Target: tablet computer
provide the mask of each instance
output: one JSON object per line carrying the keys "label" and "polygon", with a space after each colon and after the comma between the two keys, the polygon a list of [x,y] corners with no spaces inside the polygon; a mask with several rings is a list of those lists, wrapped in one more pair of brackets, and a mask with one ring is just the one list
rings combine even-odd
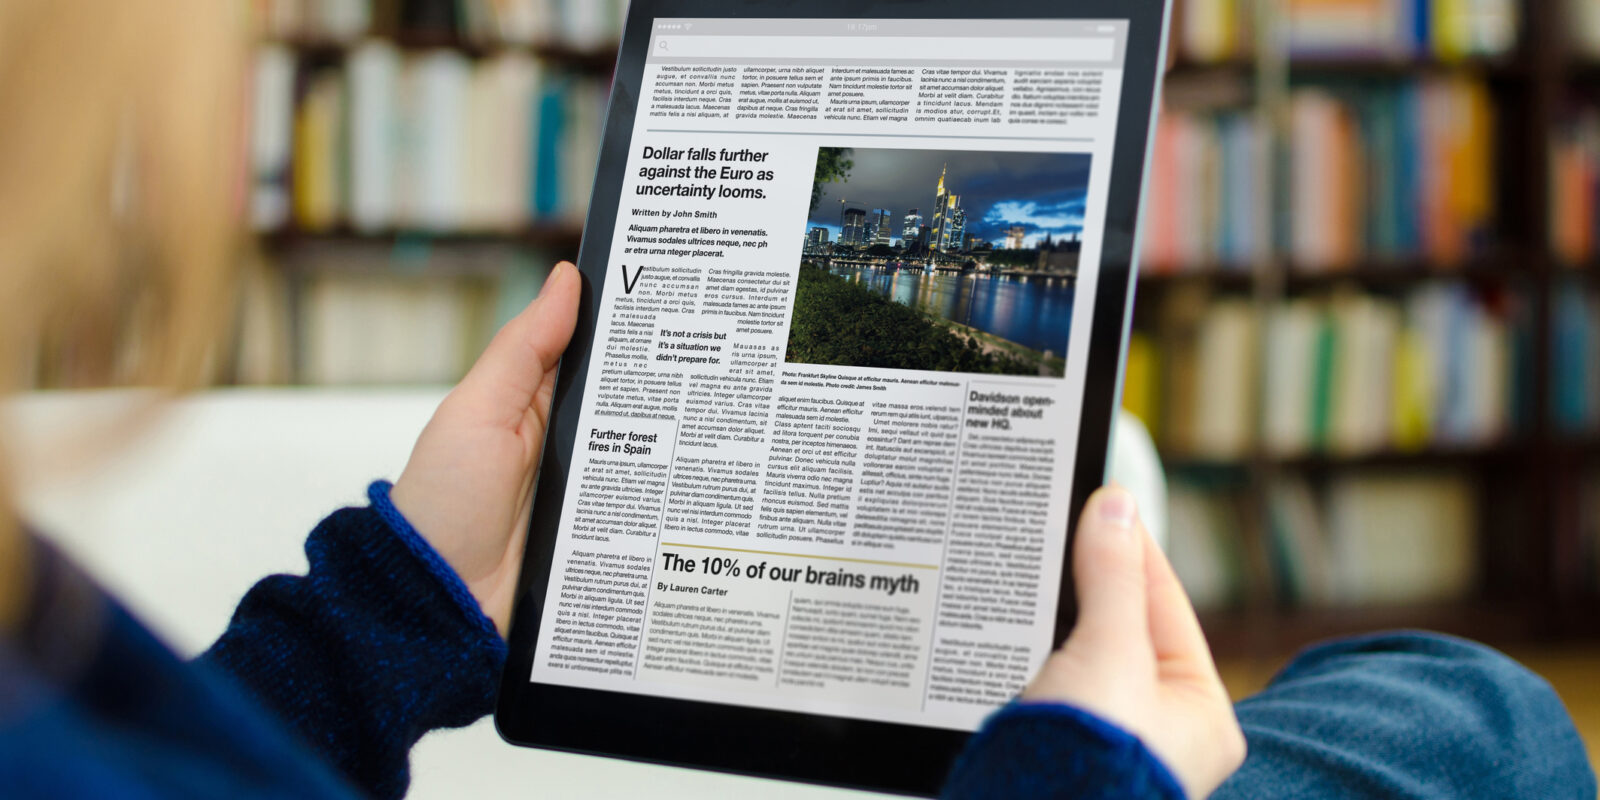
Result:
{"label": "tablet computer", "polygon": [[621,44],[598,172],[578,264],[586,286],[576,335],[560,369],[496,716],[501,735],[517,744],[915,795],[935,795],[954,757],[985,716],[1017,694],[1074,621],[1069,532],[1088,495],[1103,481],[1133,290],[1138,211],[1166,42],[1165,0],[807,0],[633,0]]}

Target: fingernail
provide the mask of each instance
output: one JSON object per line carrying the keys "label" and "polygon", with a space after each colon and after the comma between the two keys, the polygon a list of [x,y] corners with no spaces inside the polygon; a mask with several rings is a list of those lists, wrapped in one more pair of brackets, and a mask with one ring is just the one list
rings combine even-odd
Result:
{"label": "fingernail", "polygon": [[1137,504],[1131,493],[1120,487],[1113,486],[1102,490],[1096,508],[1096,513],[1102,522],[1121,529],[1131,529],[1137,516]]}
{"label": "fingernail", "polygon": [[569,262],[563,261],[557,263],[547,276],[544,286],[548,286],[556,280],[558,276],[562,275],[566,269],[570,267]]}

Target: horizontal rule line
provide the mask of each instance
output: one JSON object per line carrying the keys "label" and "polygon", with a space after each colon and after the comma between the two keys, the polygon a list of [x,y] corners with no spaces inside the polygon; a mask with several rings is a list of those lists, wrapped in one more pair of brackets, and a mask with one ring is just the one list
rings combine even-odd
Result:
{"label": "horizontal rule line", "polygon": [[802,131],[744,131],[650,128],[648,132],[659,133],[719,134],[733,136],[773,135],[786,136],[847,137],[870,138],[991,140],[1093,143],[1095,139],[1088,137],[1058,137],[946,134],[860,133],[818,133]]}
{"label": "horizontal rule line", "polygon": [[843,557],[816,555],[807,555],[783,552],[676,543],[664,542],[659,546],[719,551],[819,560],[825,560],[895,567],[938,570],[938,565],[921,564]]}

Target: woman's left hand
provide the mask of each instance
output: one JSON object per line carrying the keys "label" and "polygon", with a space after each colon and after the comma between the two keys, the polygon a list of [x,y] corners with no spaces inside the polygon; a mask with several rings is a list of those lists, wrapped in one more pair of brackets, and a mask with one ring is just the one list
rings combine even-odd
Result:
{"label": "woman's left hand", "polygon": [[445,398],[421,434],[390,497],[398,510],[457,572],[502,635],[506,636],[531,509],[533,479],[541,456],[557,365],[573,333],[581,290],[581,275],[573,265],[563,261],[552,270],[537,299],[499,331],[464,379]]}

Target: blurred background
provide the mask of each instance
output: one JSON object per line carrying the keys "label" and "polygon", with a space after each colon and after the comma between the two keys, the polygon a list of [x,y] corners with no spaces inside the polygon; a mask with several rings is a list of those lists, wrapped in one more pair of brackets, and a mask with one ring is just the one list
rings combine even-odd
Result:
{"label": "blurred background", "polygon": [[[1172,554],[1236,692],[1256,687],[1290,651],[1320,637],[1376,628],[1423,627],[1469,636],[1509,650],[1555,681],[1593,743],[1600,730],[1600,690],[1586,676],[1600,674],[1600,602],[1600,4],[1592,0],[1181,0],[1174,15],[1176,56],[1157,142],[1124,404],[1151,429],[1169,474]],[[624,0],[257,0],[245,3],[261,36],[248,76],[250,166],[243,211],[254,240],[243,262],[236,328],[214,364],[217,386],[391,387],[447,384],[460,376],[497,326],[533,297],[549,264],[578,250]],[[33,370],[36,388],[77,388],[73,363],[41,357]]]}

